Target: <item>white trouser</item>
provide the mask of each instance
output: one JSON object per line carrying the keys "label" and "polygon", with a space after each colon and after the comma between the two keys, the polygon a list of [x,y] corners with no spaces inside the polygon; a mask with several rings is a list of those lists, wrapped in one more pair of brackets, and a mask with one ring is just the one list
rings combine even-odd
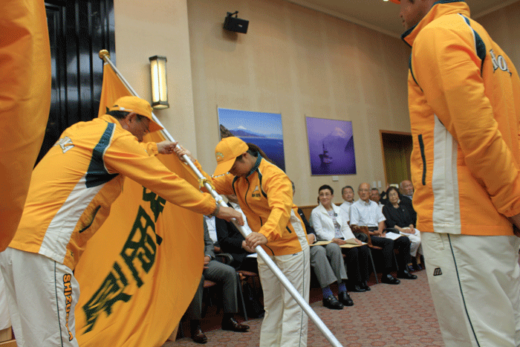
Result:
{"label": "white trouser", "polygon": [[421,241],[420,231],[414,228],[415,232],[416,233],[412,234],[401,233],[401,235],[403,235],[407,236],[410,240],[411,244],[410,245],[410,253],[412,257],[416,257],[418,252],[422,255]]}
{"label": "white trouser", "polygon": [[472,236],[421,232],[422,243],[429,283],[443,337],[446,347],[467,347],[471,346],[490,347],[520,346],[520,268],[518,262],[518,254],[520,239],[514,236]]}
{"label": "white trouser", "polygon": [[46,257],[38,254],[25,252],[10,248],[0,254],[0,266],[6,285],[8,305],[17,345],[18,347],[55,346],[78,347],[75,332],[74,308],[79,298],[79,285],[69,268]]}
{"label": "white trouser", "polygon": [[[260,346],[270,347],[277,346],[290,347],[295,346],[299,346],[303,347],[307,346],[307,340],[308,318],[304,311],[292,297],[262,259],[259,256],[258,263],[259,275],[261,280],[264,296],[264,300],[265,316],[261,327],[260,340]],[[306,301],[309,302],[310,270],[310,260],[309,247],[305,247],[304,251],[295,254],[279,256],[271,256],[271,258]]]}

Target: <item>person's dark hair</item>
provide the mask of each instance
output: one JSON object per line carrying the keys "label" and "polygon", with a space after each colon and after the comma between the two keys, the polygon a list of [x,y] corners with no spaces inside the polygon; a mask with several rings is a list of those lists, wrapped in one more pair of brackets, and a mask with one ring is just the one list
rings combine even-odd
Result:
{"label": "person's dark hair", "polygon": [[319,187],[319,191],[320,193],[323,189],[324,190],[328,189],[331,193],[332,196],[334,193],[333,188],[331,186],[327,185],[321,185],[323,186]]}
{"label": "person's dark hair", "polygon": [[126,111],[122,111],[112,110],[113,111],[109,111],[105,114],[107,114],[117,119],[123,119],[130,113]]}
{"label": "person's dark hair", "polygon": [[293,181],[291,180],[292,187],[293,191],[294,194],[295,191],[295,185]]}
{"label": "person's dark hair", "polygon": [[376,188],[372,188],[371,191],[377,191],[379,194],[379,190]]}
{"label": "person's dark hair", "polygon": [[[127,117],[127,116],[130,112],[125,111],[111,110],[113,111],[109,111],[105,114],[107,114],[117,119],[123,119]],[[138,114],[136,114],[138,121],[141,122],[145,117]]]}
{"label": "person's dark hair", "polygon": [[389,194],[392,190],[396,192],[398,195],[399,197],[399,191],[396,187],[392,186],[391,186],[387,189],[386,194],[387,199],[389,199]]}
{"label": "person's dark hair", "polygon": [[343,196],[344,192],[344,190],[348,188],[352,190],[353,193],[354,191],[354,190],[352,186],[348,185],[343,187],[341,192]]}
{"label": "person's dark hair", "polygon": [[[272,160],[263,152],[261,148],[254,144],[250,143],[245,143],[247,144],[249,149],[248,149],[247,153],[248,153],[254,157],[258,157],[258,155],[260,155],[266,160],[272,163]],[[242,154],[235,159],[241,161],[242,159]]]}

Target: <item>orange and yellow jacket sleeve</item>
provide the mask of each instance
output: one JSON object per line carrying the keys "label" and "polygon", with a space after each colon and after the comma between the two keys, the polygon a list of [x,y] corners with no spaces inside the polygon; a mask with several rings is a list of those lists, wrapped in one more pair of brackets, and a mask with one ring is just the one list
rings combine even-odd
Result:
{"label": "orange and yellow jacket sleeve", "polygon": [[104,157],[108,172],[117,172],[141,184],[172,203],[195,212],[207,215],[211,214],[216,209],[215,201],[209,194],[200,192],[186,181],[169,170],[154,156],[149,156],[141,145],[140,146],[135,137],[130,135],[123,136],[113,141],[111,145],[107,150]]}
{"label": "orange and yellow jacket sleeve", "polygon": [[288,177],[283,174],[274,172],[270,175],[270,171],[275,171],[271,169],[264,174],[266,179],[264,186],[268,204],[271,211],[266,223],[261,228],[259,232],[265,236],[270,241],[274,241],[282,237],[281,231],[285,232],[291,216],[291,210],[293,206],[292,197],[292,186]]}
{"label": "orange and yellow jacket sleeve", "polygon": [[2,124],[0,128],[0,190],[2,194],[0,201],[0,251],[5,250],[17,230],[23,211],[30,184],[31,174],[44,138],[51,102],[51,58],[45,4],[43,0],[22,1],[16,0],[1,0],[0,6],[0,119]]}
{"label": "orange and yellow jacket sleeve", "polygon": [[[234,194],[232,183],[234,176],[228,173],[217,177],[212,177],[203,170],[199,162],[195,160],[194,164],[205,177],[210,181],[211,181],[214,186],[217,193],[223,195],[229,195]],[[207,189],[203,188],[204,192]]]}

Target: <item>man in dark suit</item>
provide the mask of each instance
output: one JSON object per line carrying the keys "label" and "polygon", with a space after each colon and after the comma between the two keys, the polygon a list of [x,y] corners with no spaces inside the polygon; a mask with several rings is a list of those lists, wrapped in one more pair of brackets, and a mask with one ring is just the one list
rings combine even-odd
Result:
{"label": "man in dark suit", "polygon": [[238,312],[237,295],[237,278],[235,268],[215,260],[214,245],[210,237],[206,223],[204,223],[204,240],[205,244],[204,253],[204,268],[198,289],[191,303],[187,310],[186,315],[190,322],[190,326],[191,338],[197,343],[207,343],[207,338],[202,331],[200,324],[202,313],[202,307],[203,285],[205,279],[222,284],[223,288],[223,308],[224,314],[221,326],[223,330],[228,330],[238,332],[248,332],[249,326],[238,323],[234,318],[234,314]]}
{"label": "man in dark suit", "polygon": [[[255,253],[255,250],[247,246],[244,238],[240,232],[232,222],[228,222],[222,219],[216,218],[215,226],[220,248],[222,252],[230,254],[234,259],[230,265],[239,270],[243,270],[258,273],[258,268],[257,259],[253,257],[248,257],[248,255]],[[229,202],[229,206],[241,213],[244,219],[244,226],[241,228],[249,228],[247,224],[247,219],[237,203],[238,201],[235,195],[227,195]]]}

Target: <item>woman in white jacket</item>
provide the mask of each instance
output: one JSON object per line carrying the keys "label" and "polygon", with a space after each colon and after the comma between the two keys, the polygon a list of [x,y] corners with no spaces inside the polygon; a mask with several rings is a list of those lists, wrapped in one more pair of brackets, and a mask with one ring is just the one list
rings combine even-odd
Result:
{"label": "woman in white jacket", "polygon": [[334,196],[332,186],[324,185],[319,188],[319,200],[320,204],[313,210],[311,216],[316,234],[319,241],[332,241],[327,247],[335,248],[340,251],[340,246],[349,243],[358,245],[351,248],[341,248],[346,257],[345,262],[351,291],[363,292],[371,289],[367,286],[368,274],[368,263],[369,251],[368,247],[355,238],[348,224],[348,216],[342,214],[340,208],[332,202]]}

